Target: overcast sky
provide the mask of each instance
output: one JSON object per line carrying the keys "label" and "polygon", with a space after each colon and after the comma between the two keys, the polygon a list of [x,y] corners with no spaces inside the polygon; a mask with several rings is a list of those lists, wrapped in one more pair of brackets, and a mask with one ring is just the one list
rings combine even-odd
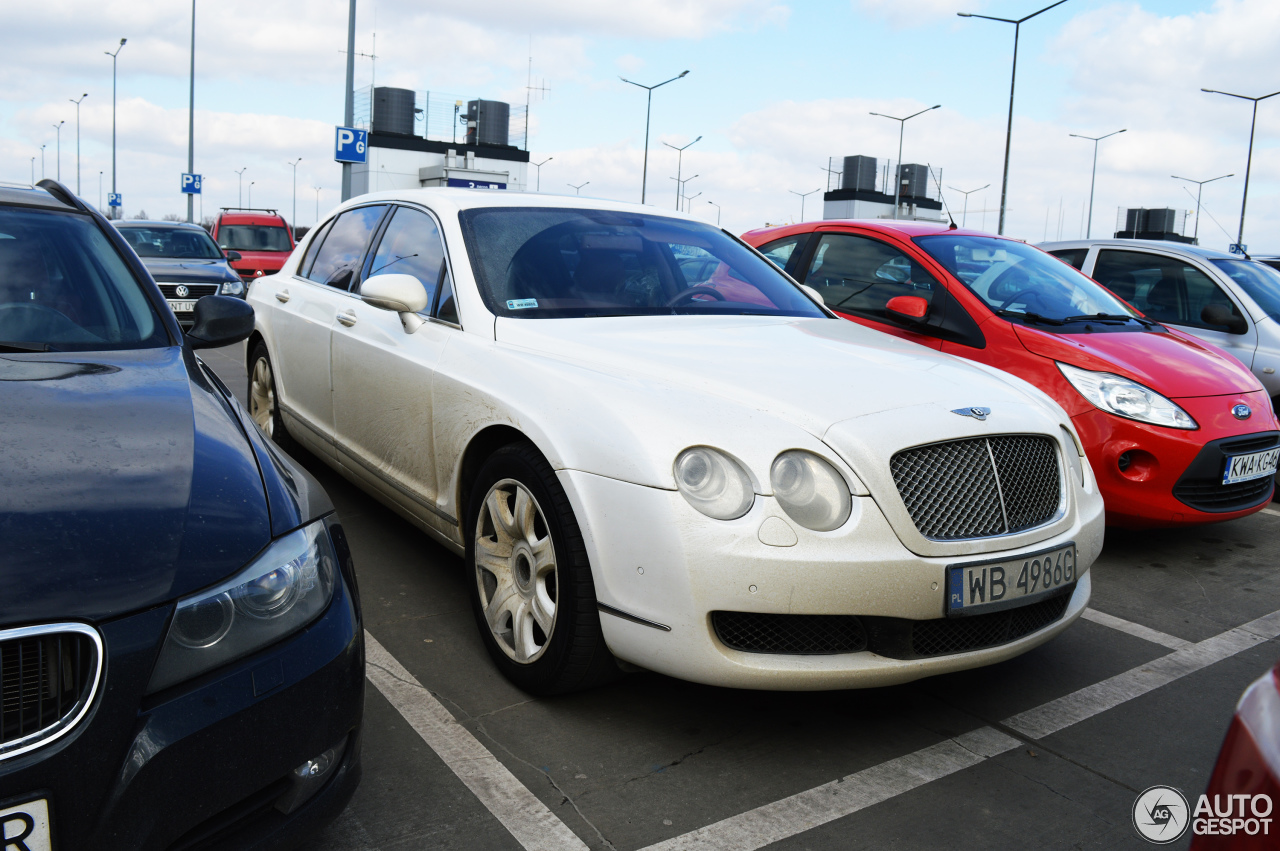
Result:
{"label": "overcast sky", "polygon": [[[554,159],[541,169],[544,192],[590,181],[582,194],[639,201],[645,93],[618,80],[620,74],[651,85],[689,69],[690,75],[654,93],[648,202],[674,207],[676,155],[659,143],[683,144],[703,136],[683,157],[695,214],[714,222],[719,203],[725,227],[736,231],[800,218],[799,193],[825,187],[827,158],[856,154],[896,158],[898,124],[867,113],[906,115],[939,102],[943,107],[906,123],[904,161],[931,163],[956,189],[992,188],[969,195],[968,225],[996,229],[1014,27],[954,14],[960,10],[1011,18],[1032,13],[1050,0],[652,0],[641,2],[492,0],[359,0],[356,50],[370,54],[377,31],[377,82],[381,84],[523,103],[528,62],[550,91],[533,99],[530,142],[534,160]],[[1200,92],[1202,87],[1259,96],[1280,89],[1280,3],[1275,0],[1071,0],[1022,25],[1007,233],[1033,241],[1081,235],[1094,145],[1068,135],[1128,131],[1100,144],[1093,235],[1112,232],[1119,206],[1195,208],[1194,200],[1172,173],[1199,180],[1236,173],[1205,187],[1200,242],[1223,248],[1238,227],[1251,109],[1249,102]],[[61,122],[61,179],[76,186],[76,97],[89,93],[81,108],[81,195],[97,204],[100,175],[110,191],[111,59],[103,53],[129,38],[118,59],[118,181],[128,215],[186,212],[177,184],[186,164],[190,4],[181,0],[9,0],[0,37],[0,180],[25,182],[42,174],[56,175],[56,123]],[[340,169],[332,160],[333,127],[341,120],[347,0],[197,0],[196,97],[196,171],[205,175],[205,213],[238,201],[238,168],[255,205],[292,209],[291,160],[297,159],[297,223],[307,226],[321,212],[337,203]],[[1245,240],[1252,250],[1280,250],[1280,101],[1278,97],[1259,106]],[[373,63],[357,60],[356,86],[369,85]],[[805,202],[805,218],[821,217],[820,192]],[[947,189],[947,199],[958,218],[965,196]]]}

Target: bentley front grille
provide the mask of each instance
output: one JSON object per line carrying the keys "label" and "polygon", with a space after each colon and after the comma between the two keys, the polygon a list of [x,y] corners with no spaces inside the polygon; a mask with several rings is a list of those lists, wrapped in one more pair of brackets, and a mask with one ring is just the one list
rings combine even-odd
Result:
{"label": "bentley front grille", "polygon": [[1055,440],[1037,435],[1000,435],[938,443],[897,452],[890,461],[891,473],[908,512],[921,535],[934,540],[960,540],[1009,534],[1042,525],[1055,517],[1064,498]]}

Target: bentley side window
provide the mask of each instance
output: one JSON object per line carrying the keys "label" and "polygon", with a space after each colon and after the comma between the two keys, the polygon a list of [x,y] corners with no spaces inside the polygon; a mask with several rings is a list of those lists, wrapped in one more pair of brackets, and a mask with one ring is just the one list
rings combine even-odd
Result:
{"label": "bentley side window", "polygon": [[385,230],[370,264],[367,276],[372,277],[382,274],[408,274],[418,279],[428,294],[428,305],[421,313],[432,315],[441,281],[445,271],[445,254],[441,235],[435,220],[427,213],[401,206],[393,214],[393,218]]}
{"label": "bentley side window", "polygon": [[386,206],[370,206],[349,210],[339,215],[326,236],[306,277],[313,281],[344,290],[348,289],[363,258],[370,239],[386,209]]}

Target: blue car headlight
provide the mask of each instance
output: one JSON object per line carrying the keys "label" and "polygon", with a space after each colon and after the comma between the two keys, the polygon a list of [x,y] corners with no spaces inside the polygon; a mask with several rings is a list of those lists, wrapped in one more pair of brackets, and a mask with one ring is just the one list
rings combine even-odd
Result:
{"label": "blue car headlight", "polygon": [[324,521],[317,521],[275,540],[251,564],[230,580],[179,601],[146,692],[155,692],[247,655],[276,642],[307,625],[326,609],[332,597],[337,574],[337,561]]}
{"label": "blue car headlight", "polygon": [[245,289],[243,280],[237,277],[235,280],[227,280],[221,283],[221,287],[220,294],[225,295],[239,296],[244,293]]}

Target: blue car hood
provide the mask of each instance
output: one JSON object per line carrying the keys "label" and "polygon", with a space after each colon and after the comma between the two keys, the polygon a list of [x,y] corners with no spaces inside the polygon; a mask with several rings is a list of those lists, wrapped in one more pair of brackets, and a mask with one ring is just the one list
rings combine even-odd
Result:
{"label": "blue car hood", "polygon": [[240,277],[230,266],[226,260],[176,259],[164,258],[141,258],[144,266],[155,280],[171,283],[219,283],[225,281],[239,281]]}
{"label": "blue car hood", "polygon": [[271,540],[271,522],[258,461],[237,415],[201,372],[192,355],[178,347],[113,352],[0,355],[0,533],[0,626],[71,618],[97,621],[167,602],[234,574]]}

